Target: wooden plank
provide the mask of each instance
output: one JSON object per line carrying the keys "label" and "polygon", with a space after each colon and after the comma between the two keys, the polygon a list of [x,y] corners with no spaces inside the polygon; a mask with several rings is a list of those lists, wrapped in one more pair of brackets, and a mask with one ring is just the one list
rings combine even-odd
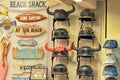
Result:
{"label": "wooden plank", "polygon": [[37,63],[36,65],[36,63],[27,65],[28,64],[24,64],[20,63],[18,64],[13,64],[13,71],[14,69],[13,75],[16,75],[14,76],[19,75],[30,74],[31,70],[32,67],[33,71],[35,70],[33,69],[46,69],[46,66],[42,64]]}
{"label": "wooden plank", "polygon": [[45,19],[47,18],[43,15],[35,13],[23,13],[25,14],[21,14],[17,16],[16,15],[16,19],[20,22],[27,22],[27,23],[40,21]]}
{"label": "wooden plank", "polygon": [[36,37],[46,32],[45,28],[38,26],[16,26],[14,30],[14,31],[16,34],[16,36],[25,38],[32,37]]}
{"label": "wooden plank", "polygon": [[16,48],[13,47],[13,54],[12,52],[13,56],[13,59],[43,59],[44,55],[44,51],[43,48],[24,48],[20,49]]}
{"label": "wooden plank", "polygon": [[29,80],[29,77],[23,77],[17,76],[15,77],[16,76],[12,77],[12,80]]}
{"label": "wooden plank", "polygon": [[32,47],[37,45],[38,44],[36,40],[34,39],[22,39],[18,40],[18,45],[21,46],[27,46]]}

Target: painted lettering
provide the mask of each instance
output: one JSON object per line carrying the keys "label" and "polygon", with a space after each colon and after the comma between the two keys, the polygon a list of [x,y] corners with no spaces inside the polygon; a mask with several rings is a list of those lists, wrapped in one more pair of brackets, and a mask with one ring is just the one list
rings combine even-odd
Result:
{"label": "painted lettering", "polygon": [[27,16],[22,16],[21,15],[20,20],[27,20]]}
{"label": "painted lettering", "polygon": [[27,2],[25,1],[10,1],[10,8],[26,8],[27,6]]}
{"label": "painted lettering", "polygon": [[10,1],[10,8],[35,8],[46,7],[46,1]]}
{"label": "painted lettering", "polygon": [[40,2],[36,1],[29,1],[29,7],[32,8],[30,7],[34,8],[45,7],[46,7],[45,3],[47,2],[43,1],[38,1]]}
{"label": "painted lettering", "polygon": [[41,18],[41,16],[28,16],[28,20],[40,20]]}

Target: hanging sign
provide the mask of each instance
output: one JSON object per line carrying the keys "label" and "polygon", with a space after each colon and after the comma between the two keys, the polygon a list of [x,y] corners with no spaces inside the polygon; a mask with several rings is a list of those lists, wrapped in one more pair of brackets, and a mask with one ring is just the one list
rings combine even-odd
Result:
{"label": "hanging sign", "polygon": [[47,31],[42,27],[38,26],[16,26],[14,30],[14,31],[16,34],[16,36],[21,37],[36,37],[44,33],[45,32]]}
{"label": "hanging sign", "polygon": [[13,47],[13,51],[12,55],[13,53],[13,58],[16,59],[43,59],[44,55],[44,51],[43,48],[24,48],[20,49],[16,48]]}
{"label": "hanging sign", "polygon": [[26,14],[21,14],[17,16],[16,15],[16,19],[20,22],[35,22],[40,21],[46,19],[46,17],[40,14],[34,13],[24,13]]}
{"label": "hanging sign", "polygon": [[27,46],[32,47],[37,45],[38,44],[36,40],[34,39],[22,39],[18,40],[18,45],[21,46]]}

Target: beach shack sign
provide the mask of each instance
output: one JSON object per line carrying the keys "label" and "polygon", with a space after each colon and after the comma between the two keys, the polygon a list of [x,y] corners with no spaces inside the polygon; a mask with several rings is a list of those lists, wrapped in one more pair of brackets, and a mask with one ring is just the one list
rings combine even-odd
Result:
{"label": "beach shack sign", "polygon": [[12,10],[18,11],[16,10],[21,11],[25,11],[38,10],[42,8],[45,8],[46,6],[46,0],[10,0],[9,4],[9,8]]}

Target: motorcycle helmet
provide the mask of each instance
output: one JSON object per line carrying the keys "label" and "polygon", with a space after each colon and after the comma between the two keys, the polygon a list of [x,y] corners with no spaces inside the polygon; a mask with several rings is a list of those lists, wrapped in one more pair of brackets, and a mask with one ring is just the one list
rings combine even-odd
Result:
{"label": "motorcycle helmet", "polygon": [[87,65],[82,65],[84,66],[80,66],[77,71],[77,74],[80,76],[89,76],[87,77],[93,76],[93,68],[92,70],[91,66]]}
{"label": "motorcycle helmet", "polygon": [[104,75],[117,76],[118,75],[117,68],[115,66],[111,65],[108,65],[104,67],[102,74]]}
{"label": "motorcycle helmet", "polygon": [[106,40],[104,44],[103,48],[111,48],[109,49],[113,48],[117,48],[118,46],[118,44],[116,40]]}
{"label": "motorcycle helmet", "polygon": [[104,80],[117,80],[117,79],[113,77],[109,77]]}
{"label": "motorcycle helmet", "polygon": [[59,75],[60,74],[67,74],[67,67],[63,64],[58,64],[54,66],[52,70],[52,74],[58,75],[57,74]]}
{"label": "motorcycle helmet", "polygon": [[105,64],[113,64],[117,62],[118,62],[118,60],[117,56],[113,53],[108,53],[110,54],[106,54],[104,57],[103,62]]}
{"label": "motorcycle helmet", "polygon": [[55,30],[52,35],[53,36],[52,38],[53,42],[55,39],[69,39],[70,38],[69,35],[68,31],[66,29],[62,28],[59,28]]}
{"label": "motorcycle helmet", "polygon": [[54,16],[53,23],[53,28],[56,21],[68,21],[68,25],[70,25],[68,16],[70,16],[68,15],[72,13],[76,10],[75,9],[74,5],[72,5],[72,9],[68,11],[66,11],[63,9],[57,9],[53,12],[50,11],[48,6],[47,11],[47,12],[49,15],[53,15]]}
{"label": "motorcycle helmet", "polygon": [[83,27],[80,31],[78,37],[78,42],[81,38],[86,39],[92,39],[92,41],[95,37],[93,29],[89,27]]}
{"label": "motorcycle helmet", "polygon": [[83,21],[81,22],[86,21],[95,21],[95,15],[94,10],[90,9],[83,9],[80,14],[80,16],[79,20]]}

